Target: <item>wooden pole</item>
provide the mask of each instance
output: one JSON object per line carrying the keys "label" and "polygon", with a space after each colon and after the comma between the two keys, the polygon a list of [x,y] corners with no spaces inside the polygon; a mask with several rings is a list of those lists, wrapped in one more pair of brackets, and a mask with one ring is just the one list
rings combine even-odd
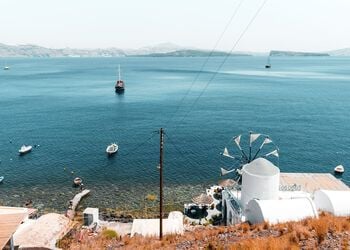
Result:
{"label": "wooden pole", "polygon": [[163,132],[163,128],[161,128],[160,131],[160,159],[159,163],[160,181],[160,204],[159,210],[160,212],[159,217],[160,215],[159,228],[159,236],[160,240],[162,239],[163,235],[163,227],[162,223],[163,211],[163,153],[164,141]]}

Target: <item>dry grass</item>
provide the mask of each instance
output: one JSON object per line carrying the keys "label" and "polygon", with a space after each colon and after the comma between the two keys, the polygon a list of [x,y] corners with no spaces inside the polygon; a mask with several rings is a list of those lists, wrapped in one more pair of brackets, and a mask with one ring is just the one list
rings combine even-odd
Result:
{"label": "dry grass", "polygon": [[296,249],[299,249],[299,245],[296,243],[291,243],[287,235],[282,237],[270,237],[253,239],[249,239],[241,241],[235,244],[230,246],[230,249],[235,250],[258,250],[262,249],[273,250]]}
{"label": "dry grass", "polygon": [[[245,249],[249,250],[272,249],[300,249],[300,246],[307,243],[308,248],[317,248],[322,244],[327,244],[327,236],[338,235],[345,231],[350,232],[350,217],[334,217],[328,214],[321,214],[319,219],[310,218],[297,222],[284,223],[273,225],[266,223],[251,226],[246,223],[234,226],[226,227],[201,227],[181,235],[168,235],[164,236],[162,241],[155,237],[145,237],[137,236],[131,238],[127,236],[118,241],[118,238],[108,239],[101,235],[94,237],[85,237],[80,243],[73,239],[69,248],[62,249],[104,249],[109,248],[113,249],[117,248],[130,249],[174,249],[185,244],[188,249],[229,249]],[[349,249],[349,236],[343,237],[339,243],[342,249]]]}
{"label": "dry grass", "polygon": [[240,229],[244,232],[242,233],[246,233],[251,230],[249,229],[251,228],[249,224],[247,223],[242,223],[240,227]]}

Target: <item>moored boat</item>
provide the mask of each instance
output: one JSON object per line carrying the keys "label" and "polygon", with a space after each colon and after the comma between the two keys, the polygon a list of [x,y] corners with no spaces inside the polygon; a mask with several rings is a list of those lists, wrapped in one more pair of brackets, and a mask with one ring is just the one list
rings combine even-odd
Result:
{"label": "moored boat", "polygon": [[28,153],[32,150],[32,146],[30,145],[22,145],[22,146],[19,151],[19,154],[22,155]]}
{"label": "moored boat", "polygon": [[119,147],[116,143],[111,143],[113,144],[108,145],[106,149],[106,153],[109,155],[110,155],[114,154],[118,151]]}
{"label": "moored boat", "polygon": [[125,89],[124,81],[122,80],[121,79],[120,69],[120,65],[118,65],[118,79],[116,83],[115,88],[116,93],[123,93]]}
{"label": "moored boat", "polygon": [[7,70],[11,69],[10,68],[9,66],[6,66],[2,69]]}
{"label": "moored boat", "polygon": [[340,174],[344,173],[345,170],[343,166],[341,165],[339,165],[335,167],[334,170],[335,173]]}
{"label": "moored boat", "polygon": [[0,184],[3,182],[4,178],[4,176],[0,176]]}
{"label": "moored boat", "polygon": [[271,68],[270,55],[269,56],[267,60],[267,64],[266,62],[265,68],[267,69]]}
{"label": "moored boat", "polygon": [[77,186],[81,184],[82,183],[82,179],[80,177],[76,177],[73,181],[73,183]]}

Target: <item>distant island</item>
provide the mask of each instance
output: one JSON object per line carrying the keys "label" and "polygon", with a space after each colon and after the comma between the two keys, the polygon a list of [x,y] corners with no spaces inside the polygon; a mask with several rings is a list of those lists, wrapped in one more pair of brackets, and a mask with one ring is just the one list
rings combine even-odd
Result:
{"label": "distant island", "polygon": [[307,52],[303,52],[287,51],[283,51],[273,50],[270,52],[270,56],[304,56],[302,57],[309,56],[330,56],[330,54],[326,53],[321,53]]}
{"label": "distant island", "polygon": [[[145,47],[138,49],[128,49],[124,50],[116,48],[98,49],[77,49],[67,48],[57,49],[47,48],[35,45],[20,45],[16,46],[10,45],[0,44],[0,57],[34,57],[38,58],[61,57],[137,57],[206,57],[210,55],[216,57],[229,55],[229,52],[217,51],[212,52],[208,50],[204,50],[192,48],[186,48],[168,43],[164,43],[155,46]],[[251,56],[247,53],[233,53],[232,56]]]}
{"label": "distant island", "polygon": [[[205,50],[196,50],[192,49],[190,50],[178,50],[170,52],[162,53],[154,53],[143,55],[134,55],[137,56],[156,57],[206,57],[210,55],[211,56],[215,57],[226,56],[230,55],[230,53],[221,51],[215,51],[213,52]],[[231,56],[252,56],[248,54],[238,53],[232,53]]]}
{"label": "distant island", "polygon": [[[28,45],[8,45],[0,43],[0,57],[17,57],[40,58],[63,57],[141,57],[206,57],[210,55],[214,57],[227,56],[230,52],[222,51],[217,51],[211,52],[210,50],[206,50],[190,47],[181,46],[170,43],[162,43],[157,45],[144,47],[137,49],[122,49],[113,47],[103,49],[99,48],[95,49],[85,49],[63,48],[56,49],[52,48],[48,48],[36,45],[26,44]],[[305,52],[285,51],[273,50],[270,52],[270,56],[303,56],[301,57],[310,56],[350,56],[350,48],[336,50],[325,52]],[[232,56],[268,56],[268,52],[263,53],[261,52],[240,52],[238,51],[230,54]]]}

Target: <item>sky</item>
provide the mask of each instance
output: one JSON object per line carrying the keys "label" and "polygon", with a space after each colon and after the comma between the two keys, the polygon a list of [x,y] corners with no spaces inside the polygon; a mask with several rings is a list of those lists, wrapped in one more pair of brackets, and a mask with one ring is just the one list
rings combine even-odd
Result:
{"label": "sky", "polygon": [[244,51],[254,51],[261,52],[273,50],[314,51],[324,51],[350,47],[350,0],[269,0],[239,41],[235,48],[234,45],[261,5],[265,0],[164,0],[98,0],[0,0],[0,43],[13,45],[24,44],[33,44],[53,48],[104,48],[113,47],[125,49],[130,48],[138,48],[168,42],[183,46],[194,47],[211,50],[218,41],[234,12],[242,1],[237,13],[217,46],[217,50],[225,50]]}

